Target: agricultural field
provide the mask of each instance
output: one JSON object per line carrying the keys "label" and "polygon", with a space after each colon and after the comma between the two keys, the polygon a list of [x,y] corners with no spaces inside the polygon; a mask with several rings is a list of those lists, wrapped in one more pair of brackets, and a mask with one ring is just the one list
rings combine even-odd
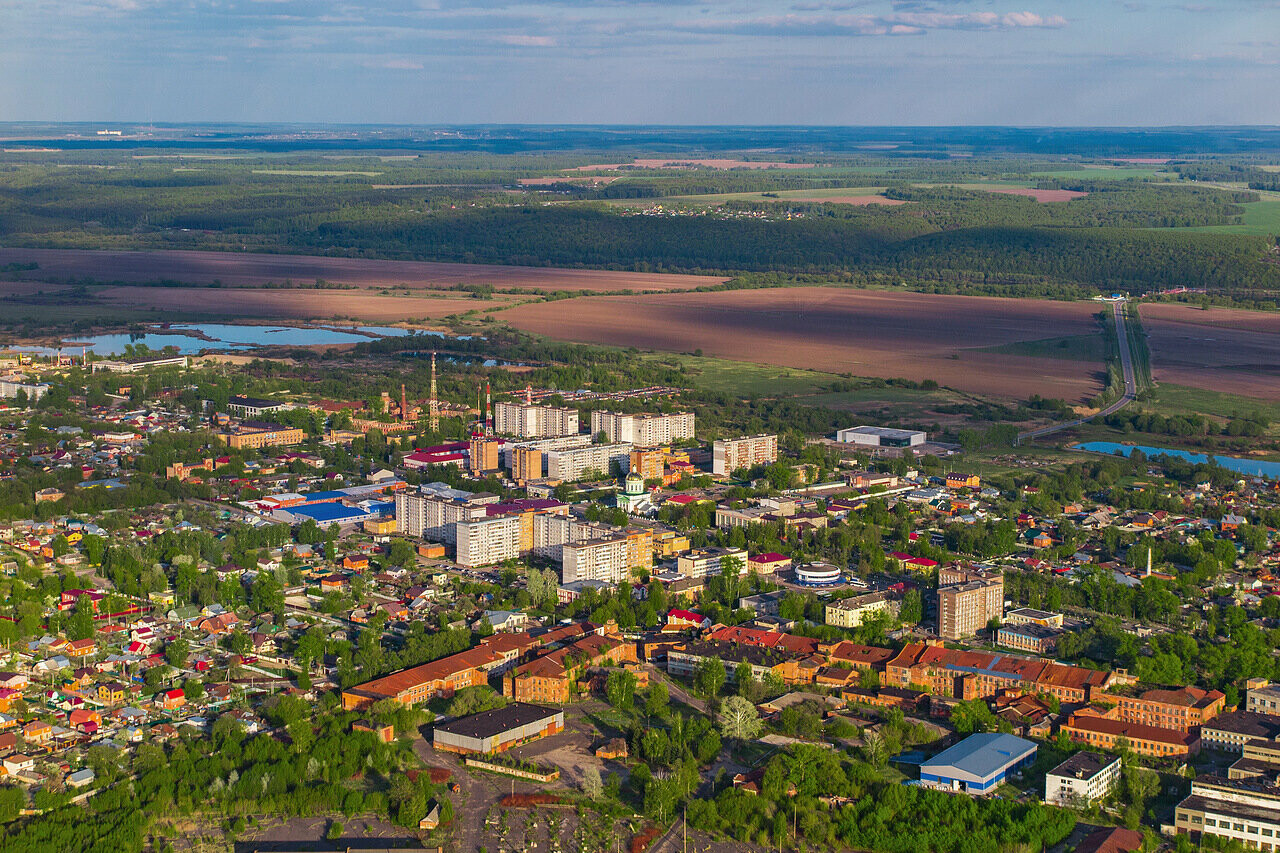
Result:
{"label": "agricultural field", "polygon": [[1266,400],[1280,399],[1280,314],[1221,308],[1203,309],[1183,304],[1148,304],[1141,307],[1143,327],[1148,336],[1154,380],[1165,383]]}
{"label": "agricultural field", "polygon": [[1209,233],[1219,233],[1243,235],[1266,236],[1280,234],[1280,193],[1259,193],[1264,200],[1243,204],[1244,212],[1241,223],[1229,225],[1203,226],[1188,230]]}
{"label": "agricultural field", "polygon": [[319,281],[365,288],[447,289],[459,285],[486,285],[498,289],[524,289],[600,291],[683,290],[720,283],[726,279],[706,276],[411,261],[400,261],[294,255],[196,251],[152,252],[0,248],[0,266],[35,262],[40,268],[23,276],[49,280],[89,279],[102,283],[134,283],[177,282],[206,285],[219,280],[225,287],[257,287],[289,281],[306,284]]}
{"label": "agricultural field", "polygon": [[90,287],[43,285],[40,296],[14,294],[12,284],[0,283],[0,302],[20,313],[24,304],[35,313],[56,304],[99,309],[109,316],[128,316],[139,320],[151,315],[170,317],[215,317],[266,320],[302,320],[349,319],[388,324],[434,322],[448,316],[473,311],[507,307],[519,299],[504,295],[480,299],[441,293],[387,293],[356,290],[116,286]]}
{"label": "agricultural field", "polygon": [[985,352],[983,347],[1042,339],[1047,328],[1068,335],[1086,335],[1098,330],[1095,304],[810,287],[784,289],[580,298],[569,308],[564,302],[521,305],[494,315],[512,326],[556,339],[686,353],[696,348],[718,358],[859,376],[930,380],[965,391],[1020,400],[1034,394],[1076,402],[1089,399],[1100,391],[1100,361],[1094,369],[1076,362]]}

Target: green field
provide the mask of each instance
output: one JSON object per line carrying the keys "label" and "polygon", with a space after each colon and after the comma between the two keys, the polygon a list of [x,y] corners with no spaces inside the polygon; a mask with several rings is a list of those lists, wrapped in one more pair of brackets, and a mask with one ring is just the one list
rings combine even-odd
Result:
{"label": "green field", "polygon": [[1109,167],[1094,166],[1075,170],[1063,170],[1031,173],[1034,179],[1062,179],[1115,180],[1176,178],[1176,175],[1159,166]]}
{"label": "green field", "polygon": [[1040,357],[1074,361],[1101,362],[1105,360],[1106,352],[1105,342],[1102,336],[1097,334],[1049,338],[1040,340],[1014,342],[1006,344],[983,348],[979,351],[1022,356]]}
{"label": "green field", "polygon": [[1155,399],[1150,407],[1166,415],[1185,413],[1197,413],[1208,416],[1228,418],[1236,414],[1249,414],[1260,412],[1276,425],[1272,429],[1273,433],[1280,425],[1280,402],[1272,402],[1213,391],[1161,383],[1154,392]]}
{"label": "green field", "polygon": [[696,387],[715,392],[745,396],[776,396],[780,397],[813,394],[827,387],[842,377],[823,372],[681,354],[661,353],[643,353],[638,357],[663,365],[675,367],[684,372]]}
{"label": "green field", "polygon": [[1245,210],[1242,224],[1192,227],[1179,230],[1212,233],[1264,236],[1280,234],[1280,194],[1266,192],[1267,200],[1249,203],[1244,205]]}

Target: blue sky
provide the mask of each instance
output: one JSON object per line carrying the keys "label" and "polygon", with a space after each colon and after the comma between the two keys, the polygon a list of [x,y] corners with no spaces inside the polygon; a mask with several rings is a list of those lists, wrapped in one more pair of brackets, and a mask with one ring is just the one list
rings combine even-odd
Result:
{"label": "blue sky", "polygon": [[0,0],[0,120],[624,123],[1143,125],[1194,124],[1280,124],[1280,0],[578,0]]}

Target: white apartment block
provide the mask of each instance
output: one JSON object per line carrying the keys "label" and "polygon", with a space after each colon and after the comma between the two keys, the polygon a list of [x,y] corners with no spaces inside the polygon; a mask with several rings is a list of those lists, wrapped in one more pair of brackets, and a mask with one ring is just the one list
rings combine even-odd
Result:
{"label": "white apartment block", "polygon": [[777,434],[761,434],[736,439],[716,440],[713,444],[713,474],[725,476],[740,468],[748,468],[777,461],[778,455]]}
{"label": "white apartment block", "polygon": [[627,443],[615,443],[552,451],[546,453],[548,478],[568,482],[580,480],[589,472],[599,472],[607,475],[611,468],[611,463],[618,462],[624,474],[629,468],[629,457],[634,445]]}
{"label": "white apartment block", "polygon": [[458,522],[455,526],[456,532],[456,561],[460,566],[469,567],[492,565],[503,561],[517,559],[520,555],[520,519],[518,515],[495,515]]}
{"label": "white apartment block", "polygon": [[1073,755],[1046,774],[1044,800],[1047,804],[1068,807],[1086,805],[1106,797],[1113,791],[1121,776],[1122,764],[1120,757],[1090,752],[1081,752]]}
{"label": "white apartment block", "polygon": [[598,581],[613,584],[630,579],[630,553],[628,537],[624,535],[612,535],[579,542],[567,543],[561,547],[561,583],[586,580]]}
{"label": "white apartment block", "polygon": [[472,494],[456,490],[448,489],[433,493],[413,494],[400,491],[395,497],[397,530],[403,534],[446,544],[454,544],[456,540],[455,526],[459,522],[485,517],[485,505],[498,501],[498,496],[487,493]]}
{"label": "white apartment block", "polygon": [[25,392],[29,402],[33,403],[41,399],[49,389],[49,385],[44,383],[30,383],[13,379],[0,379],[0,398],[15,398],[19,392]]}
{"label": "white apartment block", "polygon": [[606,410],[598,410],[591,413],[591,435],[597,435],[603,432],[607,441],[628,443],[641,447],[654,447],[682,440],[695,438],[695,415],[690,412],[670,414],[627,414],[611,412]]}
{"label": "white apartment block", "polygon": [[495,431],[500,435],[534,438],[576,435],[579,431],[579,412],[574,408],[531,405],[508,402],[495,403],[493,414]]}
{"label": "white apartment block", "polygon": [[713,547],[690,552],[677,556],[677,570],[682,576],[693,578],[713,576],[720,574],[723,559],[727,557],[736,558],[740,563],[741,573],[745,575],[747,568],[747,552],[740,548],[725,548]]}
{"label": "white apartment block", "polygon": [[887,595],[881,592],[876,592],[845,599],[825,605],[825,622],[829,625],[850,629],[859,627],[866,620],[880,613],[892,614],[892,604]]}

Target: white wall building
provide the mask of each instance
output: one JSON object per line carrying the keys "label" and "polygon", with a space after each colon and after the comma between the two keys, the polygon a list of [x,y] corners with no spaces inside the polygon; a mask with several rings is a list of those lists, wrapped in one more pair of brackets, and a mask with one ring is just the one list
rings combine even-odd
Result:
{"label": "white wall building", "polygon": [[494,405],[494,429],[500,435],[535,438],[574,435],[579,432],[579,412],[573,408],[532,405],[509,402],[499,402]]}
{"label": "white wall building", "polygon": [[1119,757],[1090,752],[1078,752],[1046,774],[1044,800],[1047,804],[1062,806],[1082,806],[1106,797],[1115,787],[1121,776],[1122,763]]}
{"label": "white wall building", "polygon": [[860,446],[905,448],[924,444],[927,439],[927,432],[870,426],[864,425],[841,430],[836,433],[836,441]]}
{"label": "white wall building", "polygon": [[628,443],[590,445],[590,446],[547,452],[547,478],[569,482],[582,479],[587,472],[609,473],[613,462],[617,462],[624,474],[629,468],[629,456],[634,446]]}
{"label": "white wall building", "polygon": [[776,434],[762,434],[733,439],[717,440],[713,443],[713,474],[725,476],[740,468],[749,468],[759,465],[772,463],[778,459],[778,442]]}
{"label": "white wall building", "polygon": [[591,413],[591,432],[593,436],[603,432],[607,441],[633,444],[639,447],[653,447],[694,438],[695,428],[695,415],[690,412],[670,414],[627,414],[598,410]]}

